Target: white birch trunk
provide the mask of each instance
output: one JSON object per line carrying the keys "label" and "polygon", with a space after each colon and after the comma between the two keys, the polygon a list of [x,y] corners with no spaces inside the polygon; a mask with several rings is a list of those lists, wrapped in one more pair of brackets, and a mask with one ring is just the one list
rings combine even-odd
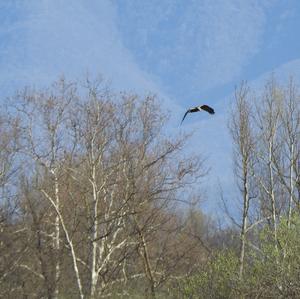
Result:
{"label": "white birch trunk", "polygon": [[41,189],[42,192],[52,205],[54,208],[58,216],[64,233],[68,244],[70,248],[73,266],[73,267],[75,274],[77,285],[80,296],[81,299],[84,299],[84,297],[82,285],[79,271],[77,263],[77,259],[73,243],[69,235],[68,231],[66,227],[62,216],[55,203],[51,197],[46,191],[42,190]]}
{"label": "white birch trunk", "polygon": [[248,177],[247,167],[248,167],[246,160],[243,164],[243,215],[242,224],[241,235],[240,254],[239,260],[240,262],[239,273],[239,277],[241,280],[243,276],[244,266],[244,260],[245,252],[246,238],[247,226],[249,203],[248,179]]}
{"label": "white birch trunk", "polygon": [[[60,220],[58,214],[57,214],[55,218],[55,237],[54,242],[55,248],[57,255],[59,254],[60,248]],[[59,289],[60,269],[60,260],[58,256],[57,258],[55,269],[55,283],[54,298],[57,299],[59,298]],[[59,211],[60,207],[59,192],[58,179],[56,173],[54,178],[55,180],[55,203]]]}
{"label": "white birch trunk", "polygon": [[93,165],[92,168],[92,178],[93,200],[93,212],[92,216],[93,218],[92,237],[91,241],[92,251],[91,272],[91,283],[90,294],[91,298],[94,298],[96,290],[97,280],[98,282],[97,263],[97,254],[98,244],[97,240],[98,236],[98,200],[96,182],[96,172],[95,165]]}

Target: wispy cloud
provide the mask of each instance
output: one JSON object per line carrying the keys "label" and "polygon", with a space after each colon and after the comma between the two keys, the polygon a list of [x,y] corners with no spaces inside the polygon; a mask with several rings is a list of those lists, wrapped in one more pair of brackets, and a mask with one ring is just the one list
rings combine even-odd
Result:
{"label": "wispy cloud", "polygon": [[0,32],[0,87],[19,87],[25,84],[45,84],[63,74],[71,78],[82,77],[86,72],[103,74],[106,78],[112,81],[113,85],[118,88],[137,91],[150,90],[157,93],[158,88],[139,67],[132,58],[131,53],[123,46],[116,23],[115,8],[111,1],[105,0],[101,1],[93,0],[88,1],[82,0],[73,1],[69,0],[29,0],[24,1],[12,0],[5,2],[1,1],[0,10],[1,27]]}
{"label": "wispy cloud", "polygon": [[[266,1],[263,5],[259,0],[244,1],[240,0],[223,1],[197,0],[191,1],[165,0],[143,1],[130,0],[126,1],[114,0],[119,9],[119,28],[122,33],[124,43],[134,54],[136,59],[143,69],[157,77],[171,89],[175,86],[179,86],[184,94],[193,89],[197,91],[212,88],[219,85],[228,83],[239,75],[242,69],[259,50],[264,30]],[[269,5],[273,2],[268,0]]]}

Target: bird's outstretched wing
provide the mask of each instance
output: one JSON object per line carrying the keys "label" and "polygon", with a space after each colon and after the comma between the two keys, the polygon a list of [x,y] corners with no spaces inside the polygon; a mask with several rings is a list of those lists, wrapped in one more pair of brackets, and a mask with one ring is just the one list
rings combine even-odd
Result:
{"label": "bird's outstretched wing", "polygon": [[215,113],[214,109],[210,107],[207,105],[202,105],[200,108],[205,111],[211,114],[214,114]]}
{"label": "bird's outstretched wing", "polygon": [[185,113],[181,122],[181,125],[184,120],[187,114],[190,113],[190,109],[188,109]]}

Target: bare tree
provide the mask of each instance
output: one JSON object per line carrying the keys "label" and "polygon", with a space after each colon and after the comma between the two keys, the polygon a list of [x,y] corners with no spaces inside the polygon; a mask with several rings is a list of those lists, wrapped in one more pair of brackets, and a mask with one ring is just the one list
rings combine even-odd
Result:
{"label": "bare tree", "polygon": [[254,162],[253,155],[255,148],[254,133],[251,127],[251,107],[249,101],[249,89],[245,82],[235,91],[235,106],[231,116],[230,130],[234,143],[234,151],[235,173],[239,182],[239,188],[243,198],[242,222],[240,236],[240,246],[239,261],[240,259],[239,274],[241,280],[243,275],[245,253],[246,239],[246,235],[249,224],[248,217],[249,219],[249,211],[251,195],[251,185],[253,166]]}
{"label": "bare tree", "polygon": [[[15,160],[19,147],[19,143],[20,133],[18,129],[18,119],[15,117],[9,117],[5,112],[6,107],[1,105],[0,126],[0,285],[5,286],[1,290],[0,296],[7,296],[8,293],[16,287],[15,281],[11,279],[16,272],[18,267],[18,263],[26,253],[28,246],[26,242],[22,243],[22,228],[15,219],[18,217],[18,212],[19,202],[17,196],[17,175],[19,170],[19,166]],[[18,244],[15,250],[11,250],[13,244]]]}
{"label": "bare tree", "polygon": [[[200,161],[196,159],[187,161],[179,160],[180,168],[176,163],[176,169],[171,176],[169,172],[171,166],[170,162],[180,149],[185,140],[165,140],[160,137],[160,132],[163,126],[163,119],[155,105],[154,98],[149,96],[141,102],[136,96],[124,95],[121,103],[114,105],[105,101],[107,95],[93,88],[92,98],[82,110],[84,123],[90,126],[81,128],[85,130],[82,134],[82,148],[87,149],[86,153],[88,158],[83,160],[84,171],[76,171],[80,175],[76,179],[82,182],[89,178],[86,186],[91,185],[92,203],[88,205],[94,212],[89,216],[93,234],[91,238],[92,257],[91,266],[92,283],[89,296],[94,296],[96,292],[102,292],[114,283],[113,272],[117,279],[122,279],[117,274],[122,272],[125,280],[131,278],[126,273],[126,267],[120,267],[128,258],[128,254],[137,248],[138,255],[142,261],[144,274],[149,283],[151,296],[155,297],[155,289],[158,284],[153,268],[149,248],[149,238],[151,239],[162,224],[168,221],[167,217],[162,218],[162,211],[169,207],[176,190],[185,187],[184,179],[199,172]],[[102,277],[102,281],[96,286],[100,277]],[[181,175],[177,175],[180,170]]]}
{"label": "bare tree", "polygon": [[283,92],[284,96],[283,103],[283,107],[280,114],[282,146],[283,155],[282,160],[274,159],[274,163],[280,182],[287,193],[287,209],[288,227],[290,227],[293,207],[299,208],[299,203],[296,194],[295,194],[298,177],[297,171],[299,158],[299,144],[298,140],[299,135],[300,121],[299,93],[292,78],[291,78],[287,87]]}
{"label": "bare tree", "polygon": [[37,91],[25,89],[23,92],[18,94],[16,98],[11,104],[20,121],[19,127],[22,132],[22,147],[20,151],[24,158],[24,169],[27,176],[33,175],[44,180],[43,184],[36,185],[37,190],[52,207],[53,220],[52,247],[56,253],[56,262],[54,280],[52,283],[54,285],[53,294],[48,294],[48,298],[58,298],[59,292],[59,283],[61,274],[60,267],[61,235],[61,227],[69,244],[73,259],[74,271],[76,272],[78,288],[82,296],[82,288],[81,283],[77,269],[77,263],[72,249],[73,247],[61,213],[60,184],[63,184],[60,180],[63,170],[61,166],[65,153],[71,145],[67,144],[68,138],[65,131],[67,115],[69,107],[76,98],[74,85],[67,83],[63,78],[53,85],[53,90],[45,91]]}
{"label": "bare tree", "polygon": [[281,159],[280,155],[282,153],[281,148],[282,144],[280,140],[279,130],[280,122],[280,115],[282,112],[282,107],[283,95],[281,90],[276,83],[275,79],[271,78],[269,82],[265,86],[265,90],[262,96],[256,104],[257,105],[256,114],[256,125],[259,131],[257,137],[260,141],[256,154],[259,161],[260,173],[256,177],[258,183],[262,191],[260,195],[263,204],[262,208],[266,210],[267,218],[270,210],[272,224],[274,235],[275,246],[277,249],[277,226],[279,210],[279,196],[276,192],[278,184],[278,177],[275,170],[275,163]]}

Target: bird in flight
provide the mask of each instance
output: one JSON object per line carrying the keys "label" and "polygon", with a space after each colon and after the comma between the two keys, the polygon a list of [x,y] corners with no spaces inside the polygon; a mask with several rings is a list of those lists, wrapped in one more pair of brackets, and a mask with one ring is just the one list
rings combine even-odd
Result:
{"label": "bird in flight", "polygon": [[191,108],[186,111],[182,120],[181,123],[181,125],[184,120],[187,114],[190,113],[201,111],[203,110],[204,111],[208,112],[210,114],[215,114],[214,109],[207,105],[203,105],[199,106],[196,107],[192,108]]}

